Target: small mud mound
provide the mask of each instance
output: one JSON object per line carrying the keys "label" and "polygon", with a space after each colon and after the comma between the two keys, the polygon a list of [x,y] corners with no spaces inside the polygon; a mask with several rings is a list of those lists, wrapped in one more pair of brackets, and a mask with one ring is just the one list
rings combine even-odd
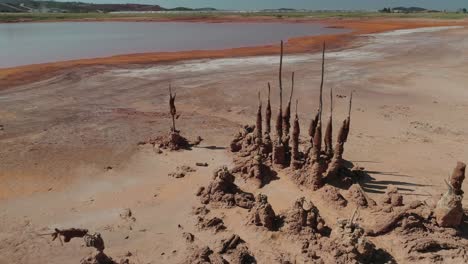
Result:
{"label": "small mud mound", "polygon": [[219,248],[218,253],[221,254],[228,259],[230,264],[251,264],[256,263],[255,257],[253,255],[250,251],[245,243],[245,241],[241,239],[238,235],[234,234],[226,238],[221,240]]}
{"label": "small mud mound", "polygon": [[[211,248],[207,246],[203,247],[198,247],[191,249],[192,253],[187,257],[183,264],[253,264],[257,263],[253,255],[248,248],[241,239],[237,235],[233,235],[234,240],[229,239],[223,242],[231,242],[231,244],[226,248],[224,252],[214,252]],[[239,238],[236,240],[234,239]],[[229,261],[225,260],[228,259]]]}
{"label": "small mud mound", "polygon": [[377,250],[375,246],[366,236],[364,230],[351,220],[339,220],[332,232],[329,240],[326,244],[323,250],[329,252],[333,259],[338,263],[393,263],[391,256],[381,250]]}
{"label": "small mud mound", "polygon": [[169,173],[168,176],[175,178],[182,178],[186,176],[191,173],[196,171],[195,169],[189,166],[185,165],[182,166],[178,167],[177,167],[175,172]]}
{"label": "small mud mound", "polygon": [[220,254],[216,253],[208,247],[206,245],[205,247],[195,248],[190,256],[188,256],[186,260],[182,263],[185,264],[228,264],[228,263]]}
{"label": "small mud mound", "polygon": [[91,254],[90,256],[83,258],[80,262],[80,264],[121,264],[119,263],[114,261],[113,259],[102,252],[99,252],[95,254]]}
{"label": "small mud mound", "polygon": [[322,234],[326,232],[328,228],[326,227],[325,222],[320,216],[318,208],[311,202],[307,202],[304,197],[302,197],[295,201],[293,207],[286,212],[281,215],[283,225],[281,229],[290,235],[311,234],[319,233]]}
{"label": "small mud mound", "polygon": [[348,190],[345,195],[348,200],[351,201],[357,205],[362,208],[372,207],[376,207],[376,202],[367,196],[360,186],[359,184],[353,184]]}
{"label": "small mud mound", "polygon": [[268,202],[267,195],[259,194],[256,198],[255,204],[251,210],[250,210],[248,219],[247,224],[263,227],[269,230],[273,230],[276,228],[276,224],[277,218],[275,213],[272,207]]}
{"label": "small mud mound", "polygon": [[403,197],[402,195],[398,193],[398,188],[392,185],[388,185],[388,186],[384,195],[381,200],[382,206],[387,206],[394,207],[403,206]]}
{"label": "small mud mound", "polygon": [[346,199],[341,195],[338,188],[328,185],[327,185],[320,189],[321,195],[324,201],[333,207],[338,209],[346,207],[348,203]]}
{"label": "small mud mound", "polygon": [[256,149],[255,141],[255,137],[253,133],[255,129],[255,126],[251,125],[245,125],[235,136],[233,140],[232,140],[230,144],[230,148],[231,152],[239,152],[240,157],[241,156],[246,156],[250,155],[250,153]]}
{"label": "small mud mound", "polygon": [[219,248],[218,253],[223,254],[225,253],[236,249],[238,245],[244,243],[244,242],[238,235],[234,234],[226,238],[221,240]]}
{"label": "small mud mound", "polygon": [[131,259],[128,258],[122,258],[118,261],[114,261],[113,259],[102,252],[97,252],[99,253],[94,253],[84,258],[80,261],[80,264],[131,264],[136,263],[129,260]]}
{"label": "small mud mound", "polygon": [[441,198],[438,202],[434,213],[437,221],[438,225],[444,227],[456,227],[460,225],[462,221],[464,214],[462,205],[462,201],[463,197],[455,194],[455,192],[450,188]]}
{"label": "small mud mound", "polygon": [[265,134],[265,138],[262,138],[261,132],[261,126],[250,126],[246,125],[235,137],[231,144],[231,152],[235,153],[234,162],[236,165],[231,172],[238,174],[246,180],[251,182],[258,188],[260,188],[267,184],[276,177],[276,172],[272,169],[271,162],[271,140],[268,134]]}
{"label": "small mud mound", "polygon": [[446,181],[447,186],[448,190],[441,198],[438,202],[434,213],[438,224],[443,227],[458,227],[462,222],[464,214],[462,203],[463,197],[462,185],[465,177],[465,170],[466,166],[464,163],[458,162],[456,167],[454,170],[449,182]]}
{"label": "small mud mound", "polygon": [[236,166],[232,170],[233,173],[240,173],[241,177],[255,185],[258,188],[260,188],[267,184],[272,180],[276,178],[276,172],[273,171],[270,166],[267,165],[265,159],[262,155],[258,154],[252,157],[236,158],[235,160]]}
{"label": "small mud mound", "polygon": [[257,262],[255,258],[248,248],[244,245],[242,245],[235,249],[231,256],[230,264],[256,264]]}
{"label": "small mud mound", "polygon": [[212,182],[206,188],[202,187],[197,191],[197,196],[200,196],[201,202],[204,204],[211,204],[220,205],[225,207],[229,207],[238,206],[244,208],[252,208],[255,200],[253,194],[242,192],[234,182],[235,178],[228,169],[224,166],[215,171],[213,177]]}
{"label": "small mud mound", "polygon": [[165,149],[169,150],[174,151],[182,149],[190,149],[192,145],[189,142],[185,137],[181,136],[179,132],[171,132],[165,136],[161,136],[156,138],[154,141],[153,145],[160,148],[161,149]]}
{"label": "small mud mound", "polygon": [[224,224],[223,220],[217,217],[215,217],[208,219],[202,216],[199,216],[198,219],[197,227],[200,229],[205,230],[212,230],[216,233],[220,231],[222,231],[226,229],[226,227]]}
{"label": "small mud mound", "polygon": [[326,169],[326,163],[322,160],[318,160],[311,163],[306,163],[306,165],[291,176],[293,180],[297,185],[307,187],[313,190],[317,190],[321,188],[324,184],[323,174]]}
{"label": "small mud mound", "polygon": [[117,227],[120,228],[131,230],[132,230],[134,225],[136,221],[136,219],[131,210],[132,209],[126,208],[120,212],[119,216],[121,220]]}

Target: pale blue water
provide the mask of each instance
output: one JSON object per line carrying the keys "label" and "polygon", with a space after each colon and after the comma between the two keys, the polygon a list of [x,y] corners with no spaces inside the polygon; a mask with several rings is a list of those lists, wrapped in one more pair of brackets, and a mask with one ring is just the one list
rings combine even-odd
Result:
{"label": "pale blue water", "polygon": [[320,24],[286,23],[199,23],[177,22],[61,22],[57,23],[24,23],[0,24],[0,68],[31,64],[86,58],[102,57],[123,54],[151,52],[224,49],[278,43],[281,39],[286,40],[293,37],[340,33],[348,31],[346,29],[328,28]]}

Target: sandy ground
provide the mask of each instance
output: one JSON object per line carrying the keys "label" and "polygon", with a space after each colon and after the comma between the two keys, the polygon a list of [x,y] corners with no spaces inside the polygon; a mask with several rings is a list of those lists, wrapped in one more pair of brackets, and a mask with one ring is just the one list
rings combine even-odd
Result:
{"label": "sandy ground", "polygon": [[[217,235],[196,229],[191,209],[200,203],[194,194],[199,186],[207,185],[214,169],[222,165],[232,166],[232,157],[226,148],[232,137],[242,124],[254,122],[257,90],[266,93],[266,82],[271,81],[274,92],[277,88],[278,56],[187,61],[162,65],[93,66],[66,71],[49,79],[0,91],[0,161],[0,263],[76,263],[93,250],[83,247],[80,239],[61,247],[59,242],[38,235],[56,227],[80,227],[100,232],[106,241],[106,253],[117,258],[131,252],[136,263],[179,263],[184,257],[187,249],[181,232],[192,232],[200,244],[210,244],[231,233],[237,233],[246,241],[260,263],[273,263],[274,248],[281,247],[292,255],[299,254],[300,248],[292,242],[285,242],[270,232],[256,233],[243,226],[246,213],[243,209],[215,209],[213,214],[223,216],[228,230]],[[468,90],[468,28],[431,28],[359,36],[355,41],[355,48],[327,53],[325,91],[332,87],[338,95],[347,95],[354,89],[355,95],[351,135],[345,151],[345,158],[365,168],[373,178],[361,183],[370,196],[383,192],[389,183],[395,185],[405,194],[405,200],[418,199],[430,201],[446,189],[443,181],[458,161],[468,161]],[[295,70],[296,78],[295,98],[299,98],[299,112],[303,132],[318,105],[320,58],[318,54],[298,54],[285,57],[284,63],[286,84],[289,90],[289,73]],[[194,138],[199,135],[205,139],[200,146],[190,151],[157,154],[150,145],[138,146],[139,142],[168,131],[170,124],[167,106],[169,82],[176,89],[178,111],[182,113],[177,126],[187,138]],[[258,191],[238,180],[238,184],[248,191],[267,194],[275,211],[285,210],[300,196],[311,197],[328,223],[350,215],[353,208],[346,208],[338,213],[327,209],[313,192],[298,189],[289,179],[280,173],[279,178]],[[347,98],[336,97],[335,126],[346,116]],[[178,180],[167,175],[181,165],[193,166],[196,171]],[[125,208],[131,208],[136,222],[126,222],[118,214]],[[391,241],[374,241],[377,245],[390,248]],[[208,168],[196,167],[194,162],[208,162]],[[276,92],[273,96],[274,116],[278,99]],[[391,252],[397,260],[399,254]]]}

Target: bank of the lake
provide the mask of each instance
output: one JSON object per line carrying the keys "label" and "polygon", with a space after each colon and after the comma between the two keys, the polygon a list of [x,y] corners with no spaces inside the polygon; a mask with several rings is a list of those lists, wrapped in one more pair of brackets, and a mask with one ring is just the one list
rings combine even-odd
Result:
{"label": "bank of the lake", "polygon": [[[165,51],[149,52],[127,52],[132,54],[110,56],[106,53],[100,54],[94,54],[88,58],[30,65],[0,69],[0,89],[6,88],[51,77],[59,71],[76,67],[99,65],[106,65],[149,64],[182,60],[208,58],[236,57],[274,54],[278,52],[278,45],[272,43],[275,38],[281,37],[281,35],[269,36],[259,42],[250,44],[236,48],[232,46],[226,47],[216,46],[222,40],[210,39],[209,49],[192,49],[169,52]],[[467,23],[463,21],[431,20],[373,19],[319,19],[303,20],[285,20],[281,22],[287,25],[300,24],[312,29],[319,23],[328,26],[326,34],[312,34],[305,31],[298,32],[299,35],[304,34],[306,36],[290,35],[285,49],[288,54],[294,53],[314,52],[320,49],[323,42],[326,42],[329,49],[336,49],[348,47],[356,36],[393,30],[438,26],[462,25]],[[223,21],[207,19],[203,22],[226,22],[249,23],[244,25],[249,28],[262,22],[268,24],[273,22],[277,25],[279,19],[271,19],[259,18],[257,22],[254,18],[243,19],[238,17],[229,20],[225,17]],[[87,47],[86,43],[78,42],[84,51]],[[339,29],[334,33],[328,30],[332,28]],[[286,40],[289,35],[285,35]]]}

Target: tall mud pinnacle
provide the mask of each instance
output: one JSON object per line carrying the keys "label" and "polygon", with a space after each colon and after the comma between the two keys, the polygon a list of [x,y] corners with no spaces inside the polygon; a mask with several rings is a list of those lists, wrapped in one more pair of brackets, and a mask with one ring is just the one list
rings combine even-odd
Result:
{"label": "tall mud pinnacle", "polygon": [[291,104],[294,88],[294,72],[292,72],[291,83],[291,90],[289,100],[286,108],[283,115],[283,136],[287,138],[285,140],[284,138],[285,142],[289,136],[290,130],[291,124],[290,126],[291,112]]}
{"label": "tall mud pinnacle", "polygon": [[272,114],[271,110],[270,95],[271,89],[269,81],[268,84],[268,99],[267,103],[265,116],[266,120],[266,123],[265,132],[269,134],[271,133],[271,118]]}
{"label": "tall mud pinnacle", "polygon": [[169,85],[170,98],[169,102],[170,108],[170,113],[172,117],[172,126],[171,130],[172,132],[176,132],[176,130],[175,121],[177,112],[176,111],[175,102],[176,94],[172,95],[172,92],[171,85]]}
{"label": "tall mud pinnacle", "polygon": [[350,130],[350,126],[351,114],[352,107],[353,91],[351,91],[350,96],[348,112],[348,116],[346,120],[345,134],[344,135],[343,142],[347,142],[348,135]]}
{"label": "tall mud pinnacle", "polygon": [[324,140],[325,144],[325,153],[326,153],[331,156],[332,154],[333,156],[332,138],[333,130],[333,90],[331,87],[330,92],[330,114],[328,122],[326,127]]}
{"label": "tall mud pinnacle", "polygon": [[258,92],[258,101],[259,101],[258,105],[258,109],[256,119],[256,136],[255,143],[260,146],[262,143],[262,104],[260,94],[260,92]]}
{"label": "tall mud pinnacle", "polygon": [[310,142],[312,145],[313,147],[313,142],[316,128],[318,123],[319,117],[319,109],[318,109],[314,118],[314,119],[311,120],[309,127],[308,134],[310,138]]}
{"label": "tall mud pinnacle", "polygon": [[293,164],[294,166],[294,161],[300,160],[299,159],[299,142],[300,128],[298,114],[297,115],[298,109],[298,100],[296,100],[296,106],[295,117],[293,125],[292,140],[292,154]]}
{"label": "tall mud pinnacle", "polygon": [[273,148],[273,163],[278,165],[285,166],[287,162],[286,152],[289,151],[284,144],[285,141],[283,137],[283,127],[282,104],[282,72],[283,50],[283,41],[281,41],[280,59],[279,74],[278,78],[279,78],[280,100],[279,110],[276,121],[276,128],[275,126],[276,131],[277,139],[274,143]]}
{"label": "tall mud pinnacle", "polygon": [[322,58],[322,62],[321,77],[320,92],[319,111],[319,120],[320,126],[322,123],[322,119],[323,101],[323,90],[324,80],[325,62],[325,42],[323,43]]}
{"label": "tall mud pinnacle", "polygon": [[320,87],[319,102],[319,116],[314,135],[313,144],[313,159],[316,160],[319,158],[321,150],[322,138],[322,124],[323,102],[323,92],[324,78],[325,56],[325,42],[323,43],[322,60],[321,81]]}
{"label": "tall mud pinnacle", "polygon": [[279,82],[280,96],[280,100],[279,111],[277,116],[276,125],[276,132],[278,140],[277,140],[280,145],[282,141],[282,94],[282,71],[283,51],[283,41],[281,41],[280,59],[279,74]]}

